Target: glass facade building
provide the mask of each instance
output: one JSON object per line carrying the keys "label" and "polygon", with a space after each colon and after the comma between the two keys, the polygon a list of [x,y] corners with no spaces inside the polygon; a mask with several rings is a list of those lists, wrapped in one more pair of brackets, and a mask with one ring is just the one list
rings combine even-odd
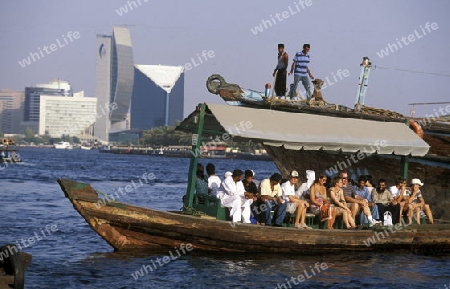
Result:
{"label": "glass facade building", "polygon": [[[108,142],[110,133],[130,129],[130,108],[134,79],[134,72],[132,48],[130,34],[128,29],[121,27],[113,27],[113,35],[97,35],[96,72],[96,80],[95,95],[98,99],[97,106],[97,115],[104,115],[97,118],[94,130],[94,134],[99,140]],[[105,114],[105,108],[112,108]]]}
{"label": "glass facade building", "polygon": [[178,122],[183,120],[184,98],[184,67],[180,66],[146,65],[135,65],[135,71],[134,84],[131,108],[131,128],[141,130],[148,130],[155,127],[168,125],[173,126]]}

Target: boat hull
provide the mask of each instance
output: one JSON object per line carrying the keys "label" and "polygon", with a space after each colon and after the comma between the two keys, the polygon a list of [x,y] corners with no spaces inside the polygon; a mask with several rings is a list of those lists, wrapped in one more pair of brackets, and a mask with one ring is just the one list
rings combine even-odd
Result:
{"label": "boat hull", "polygon": [[[75,209],[80,213],[92,228],[109,244],[116,250],[166,250],[186,244],[191,244],[194,249],[201,251],[230,252],[282,252],[287,253],[310,254],[329,252],[353,251],[396,250],[424,251],[433,250],[450,251],[450,225],[436,225],[408,226],[391,232],[385,228],[378,232],[371,230],[300,230],[292,228],[285,228],[267,227],[248,224],[239,224],[213,219],[209,217],[201,217],[171,212],[165,212],[114,202],[107,203],[103,206],[98,204],[99,199],[95,190],[89,185],[70,180],[60,179],[58,181],[67,198],[71,200]],[[368,245],[368,239],[376,240]]]}

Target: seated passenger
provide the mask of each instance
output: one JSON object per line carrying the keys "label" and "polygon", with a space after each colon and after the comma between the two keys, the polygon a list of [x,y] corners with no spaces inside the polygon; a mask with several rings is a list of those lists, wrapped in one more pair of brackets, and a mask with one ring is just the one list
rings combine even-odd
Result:
{"label": "seated passenger", "polygon": [[[416,178],[411,181],[410,191],[407,190],[405,191],[406,203],[412,206],[412,210],[416,216],[416,221],[419,226],[420,224],[420,217],[422,210],[425,211],[429,224],[433,224],[434,222],[431,210],[428,204],[425,204],[425,202],[420,189],[424,184],[418,179]],[[412,223],[412,218],[410,218],[408,223]]]}
{"label": "seated passenger", "polygon": [[297,171],[294,170],[290,173],[288,181],[284,182],[281,186],[282,190],[282,196],[284,200],[288,205],[286,210],[291,214],[296,213],[294,227],[300,229],[312,229],[305,224],[306,210],[309,206],[308,202],[304,200],[299,199],[296,195],[295,189],[295,185],[298,181],[299,175]]}
{"label": "seated passenger", "polygon": [[257,197],[258,193],[258,189],[256,185],[253,181],[254,176],[254,172],[251,170],[245,170],[244,174],[244,178],[242,181],[243,184],[246,192],[248,192],[248,198],[252,198],[255,201]]}
{"label": "seated passenger", "polygon": [[[262,201],[264,204],[260,206],[260,211],[258,215],[258,222],[262,224],[272,224],[271,210],[274,209],[274,219],[273,226],[281,227],[286,213],[287,203],[282,198],[282,192],[280,184],[282,177],[279,173],[274,173],[270,178],[262,180],[260,184],[260,192]],[[264,208],[264,210],[261,209]]]}
{"label": "seated passenger", "polygon": [[401,224],[400,215],[400,205],[397,201],[397,199],[393,198],[391,192],[386,189],[386,183],[384,179],[380,179],[378,182],[378,186],[372,191],[371,195],[373,202],[377,204],[378,209],[380,218],[384,225],[384,213],[387,211],[391,212],[392,216],[392,224]]}
{"label": "seated passenger", "polygon": [[366,183],[365,185],[369,191],[370,192],[372,192],[374,188],[374,183],[372,175],[365,175],[366,179]]}
{"label": "seated passenger", "polygon": [[356,214],[360,211],[360,206],[364,206],[364,200],[355,198],[355,190],[353,186],[349,181],[348,172],[344,170],[339,173],[339,175],[341,179],[343,184],[342,188],[346,203],[347,203],[348,208],[350,208],[351,212],[351,218],[355,221]]}
{"label": "seated passenger", "polygon": [[204,173],[204,168],[202,164],[198,163],[197,165],[196,178],[195,188],[197,194],[208,194],[209,189],[208,188],[208,182]]}
{"label": "seated passenger", "polygon": [[217,194],[221,201],[222,206],[230,208],[230,214],[233,222],[240,222],[242,216],[242,223],[250,223],[250,206],[253,201],[252,199],[245,199],[246,193],[244,187],[241,180],[243,175],[242,171],[238,169],[233,171],[232,176],[229,176],[222,182]]}
{"label": "seated passenger", "polygon": [[355,229],[356,227],[354,220],[351,215],[351,210],[347,206],[342,187],[343,187],[343,181],[340,176],[335,176],[332,180],[330,189],[328,191],[331,202],[334,206],[332,210],[332,219],[327,221],[331,223],[331,229],[334,224],[336,217],[342,215],[344,223],[347,229]]}
{"label": "seated passenger", "polygon": [[217,196],[217,191],[219,188],[221,184],[221,179],[216,174],[215,167],[212,163],[208,163],[206,167],[206,170],[209,177],[208,178],[208,184],[209,194],[215,196]]}
{"label": "seated passenger", "polygon": [[248,194],[248,198],[253,200],[252,204],[250,206],[251,212],[252,218],[253,216],[252,223],[257,223],[257,214],[256,214],[258,206],[262,204],[261,200],[258,196],[258,190],[257,186],[253,180],[255,175],[253,171],[251,170],[245,170],[244,174],[244,178],[242,181],[245,190]]}
{"label": "seated passenger", "polygon": [[402,177],[398,177],[396,180],[396,185],[390,187],[387,189],[391,192],[392,196],[396,202],[400,204],[400,213],[399,218],[401,224],[402,222],[403,213],[408,211],[409,207],[405,205],[405,201],[403,200],[403,196],[406,189],[406,179]]}
{"label": "seated passenger", "polygon": [[368,220],[369,226],[372,226],[379,222],[376,221],[376,219],[379,219],[379,214],[377,206],[372,200],[371,193],[366,186],[367,178],[363,175],[359,177],[358,186],[354,186],[355,192],[355,199],[359,200],[363,200],[363,205],[358,205],[359,208],[357,212],[362,208],[364,215],[361,216],[360,220],[360,224],[367,223]]}
{"label": "seated passenger", "polygon": [[[319,215],[320,213],[320,209],[322,205],[329,202],[329,200],[327,194],[327,190],[325,185],[327,181],[327,177],[324,173],[320,173],[314,183],[311,185],[310,190],[310,211],[315,215]],[[332,224],[331,220],[327,222],[327,229],[332,229],[333,224]]]}

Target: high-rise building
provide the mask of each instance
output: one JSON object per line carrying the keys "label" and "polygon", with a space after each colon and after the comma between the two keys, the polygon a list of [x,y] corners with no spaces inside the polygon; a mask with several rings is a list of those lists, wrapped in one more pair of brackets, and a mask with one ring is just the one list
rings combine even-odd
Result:
{"label": "high-rise building", "polygon": [[93,126],[96,119],[97,98],[91,97],[84,97],[84,91],[73,93],[73,97],[63,99],[59,96],[41,95],[40,102],[39,135],[48,134],[52,137],[61,137],[61,135],[65,135],[76,136],[83,141],[90,141],[94,139],[93,134]]}
{"label": "high-rise building", "polygon": [[24,101],[24,92],[22,91],[4,90],[0,90],[0,131],[4,133],[11,134],[18,134],[22,132],[20,125],[22,118],[23,113],[22,110],[22,105]]}
{"label": "high-rise building", "polygon": [[[95,95],[97,98],[97,115],[102,114],[103,116],[97,118],[94,128],[94,134],[99,140],[108,142],[110,133],[126,130],[130,128],[130,120],[129,111],[133,87],[134,77],[133,55],[130,34],[128,28],[118,27],[113,27],[113,35],[97,35],[96,72],[96,80]],[[106,108],[108,113],[104,113]]]}
{"label": "high-rise building", "polygon": [[58,79],[59,80],[54,80],[47,84],[39,84],[35,86],[31,87],[26,87],[25,90],[24,115],[22,126],[30,128],[37,133],[39,129],[40,105],[41,95],[48,95],[62,97],[72,97],[73,95],[72,89],[70,83],[64,80]]}
{"label": "high-rise building", "polygon": [[131,108],[131,126],[133,129],[146,130],[159,126],[175,125],[177,121],[183,120],[184,96],[184,66],[142,65],[135,65],[135,72],[133,94]]}

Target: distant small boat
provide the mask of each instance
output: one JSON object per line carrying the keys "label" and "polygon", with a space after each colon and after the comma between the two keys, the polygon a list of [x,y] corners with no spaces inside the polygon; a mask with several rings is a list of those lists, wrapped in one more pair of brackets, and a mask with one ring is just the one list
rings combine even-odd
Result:
{"label": "distant small boat", "polygon": [[4,138],[2,144],[0,144],[0,163],[13,163],[22,162],[22,160],[19,154],[18,153],[19,148],[15,145],[14,141],[11,139]]}
{"label": "distant small boat", "polygon": [[55,149],[73,149],[73,145],[72,145],[68,142],[59,142],[53,145]]}
{"label": "distant small boat", "polygon": [[94,148],[90,146],[81,145],[80,149],[81,148],[83,150],[91,150]]}

